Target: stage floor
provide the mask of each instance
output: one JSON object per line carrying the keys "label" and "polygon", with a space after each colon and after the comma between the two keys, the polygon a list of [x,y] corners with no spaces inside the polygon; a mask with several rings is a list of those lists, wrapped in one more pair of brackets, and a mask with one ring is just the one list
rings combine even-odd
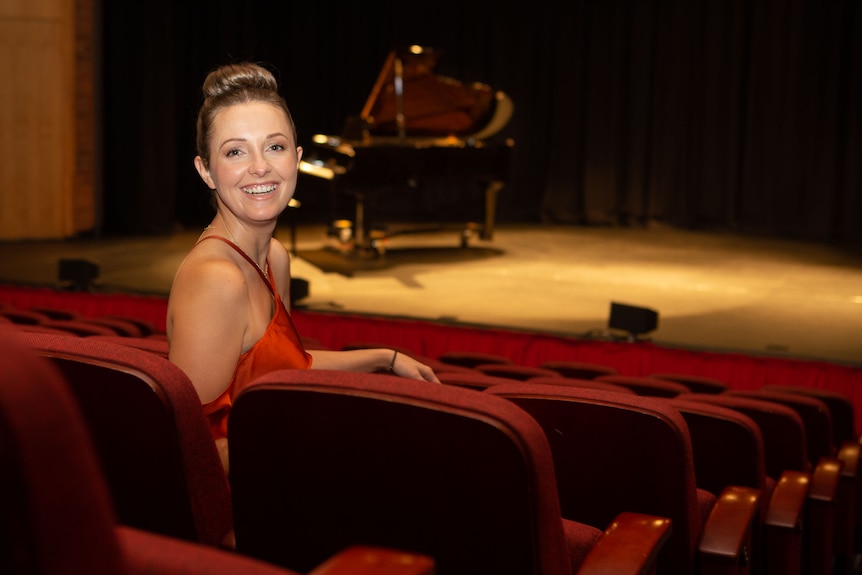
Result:
{"label": "stage floor", "polygon": [[[294,240],[288,227],[278,228],[277,237],[289,247],[296,245],[292,274],[308,280],[310,295],[298,304],[311,310],[406,317],[460,324],[513,328],[573,336],[605,337],[611,301],[653,309],[659,313],[658,328],[648,336],[654,343],[716,351],[738,351],[773,356],[820,359],[862,366],[862,253],[819,244],[660,228],[638,229],[500,225],[492,241],[473,239],[463,249],[458,231],[402,235],[385,241],[385,254],[372,258],[342,253],[323,226],[298,227]],[[42,241],[0,242],[0,281],[19,285],[56,286],[58,262],[61,258],[84,258],[99,264],[100,274],[95,291],[167,295],[177,266],[200,232],[195,230],[162,237],[136,237]]]}

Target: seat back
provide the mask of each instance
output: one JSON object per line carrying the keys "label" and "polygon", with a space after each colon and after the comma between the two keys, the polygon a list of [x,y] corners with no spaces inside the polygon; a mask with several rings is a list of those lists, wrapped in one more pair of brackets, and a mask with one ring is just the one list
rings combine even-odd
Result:
{"label": "seat back", "polygon": [[805,431],[807,454],[810,464],[814,467],[822,457],[833,457],[837,451],[833,440],[832,429],[833,431],[832,417],[828,407],[824,402],[814,397],[776,391],[758,389],[756,390],[728,390],[725,394],[748,397],[776,402],[789,407],[798,413],[803,422]]}
{"label": "seat back", "polygon": [[611,375],[619,373],[617,369],[611,366],[597,363],[583,361],[569,360],[550,360],[543,363],[540,367],[547,369],[553,370],[566,377],[581,379],[593,379],[602,375]]}
{"label": "seat back", "polygon": [[833,440],[836,446],[840,446],[845,442],[858,442],[860,435],[855,428],[855,409],[851,400],[845,395],[835,391],[801,385],[790,385],[768,384],[759,388],[768,391],[776,391],[784,393],[791,393],[814,397],[824,402],[828,407],[832,417],[833,429]]}
{"label": "seat back", "polygon": [[727,487],[733,485],[755,487],[767,493],[764,444],[761,432],[754,420],[742,413],[731,409],[703,402],[685,401],[684,396],[665,400],[680,412],[687,423],[693,447],[697,485],[713,493],[719,493]]}
{"label": "seat back", "polygon": [[602,382],[591,379],[583,379],[564,376],[562,377],[534,377],[526,380],[528,383],[569,386],[618,392],[632,395],[636,395],[636,392],[630,388],[623,386],[606,382]]}
{"label": "seat back", "polygon": [[703,376],[671,372],[652,373],[648,376],[654,378],[661,380],[674,382],[684,384],[691,392],[698,393],[721,393],[729,389],[729,385],[719,379]]}
{"label": "seat back", "polygon": [[30,575],[52,574],[123,573],[121,552],[113,531],[114,516],[97,460],[89,446],[87,433],[75,403],[58,370],[31,352],[16,334],[2,328],[0,332],[0,510],[0,572]]}
{"label": "seat back", "polygon": [[105,472],[118,516],[123,524],[154,532],[213,545],[220,545],[231,535],[232,523],[229,487],[196,391],[184,373],[166,359],[148,351],[83,337],[27,333],[21,338],[40,355],[49,358],[63,374],[80,406]]}
{"label": "seat back", "polygon": [[692,394],[681,395],[679,399],[709,403],[738,411],[751,418],[760,429],[764,444],[766,475],[776,480],[787,470],[806,472],[812,470],[808,460],[804,425],[802,420],[794,410],[778,403],[760,400],[748,397],[731,395],[726,393],[718,394]]}
{"label": "seat back", "polygon": [[478,364],[472,368],[487,375],[520,381],[524,381],[534,377],[562,377],[558,372],[548,369],[538,367],[515,364],[509,364],[490,363],[486,364]]}
{"label": "seat back", "polygon": [[685,385],[675,382],[660,380],[655,378],[638,376],[617,375],[606,375],[595,378],[596,381],[615,384],[630,388],[639,395],[670,398],[691,391]]}
{"label": "seat back", "polygon": [[658,573],[693,573],[696,546],[702,527],[692,450],[685,421],[679,413],[660,399],[600,390],[554,385],[543,385],[526,382],[489,387],[483,393],[506,398],[532,415],[545,431],[553,453],[563,517],[592,525],[606,525],[619,512],[629,511],[670,518],[673,526],[671,537],[658,556]]}
{"label": "seat back", "polygon": [[478,573],[561,574],[572,572],[564,542],[552,458],[544,433],[535,421],[509,401],[455,386],[430,384],[386,375],[316,370],[284,370],[265,375],[237,395],[230,417],[231,478],[237,551],[303,572],[337,550],[357,542],[398,548],[434,557],[440,574]]}

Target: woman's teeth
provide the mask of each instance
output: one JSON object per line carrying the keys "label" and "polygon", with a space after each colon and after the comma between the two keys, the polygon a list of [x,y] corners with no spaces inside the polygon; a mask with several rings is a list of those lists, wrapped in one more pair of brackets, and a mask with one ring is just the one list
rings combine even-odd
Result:
{"label": "woman's teeth", "polygon": [[260,185],[258,186],[254,186],[243,188],[244,192],[251,195],[260,195],[272,192],[276,189],[277,185]]}

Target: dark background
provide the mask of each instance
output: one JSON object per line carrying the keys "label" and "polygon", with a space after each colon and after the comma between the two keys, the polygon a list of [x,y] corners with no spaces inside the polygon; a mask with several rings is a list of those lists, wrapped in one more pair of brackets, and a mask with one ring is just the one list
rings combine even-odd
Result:
{"label": "dark background", "polygon": [[[862,4],[857,0],[572,0],[567,3],[448,0],[413,3],[376,0],[296,2],[284,1],[152,0],[145,2],[104,2],[102,18],[104,159],[103,233],[160,234],[205,224],[211,216],[208,193],[194,171],[194,123],[205,73],[225,62],[244,59],[266,62],[278,71],[281,88],[298,126],[301,146],[315,133],[340,134],[347,117],[360,111],[389,50],[419,43],[444,51],[436,71],[467,82],[481,81],[510,94],[516,114],[501,135],[516,141],[509,182],[499,196],[498,221],[582,225],[643,225],[658,223],[679,227],[862,245]],[[323,222],[330,216],[328,195],[303,179],[296,194],[303,202],[300,218]]]}

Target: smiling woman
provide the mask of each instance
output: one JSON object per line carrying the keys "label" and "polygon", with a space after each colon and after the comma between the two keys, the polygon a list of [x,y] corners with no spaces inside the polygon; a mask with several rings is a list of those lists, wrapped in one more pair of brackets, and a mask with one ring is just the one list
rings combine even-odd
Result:
{"label": "smiling woman", "polygon": [[290,301],[290,257],[284,246],[273,237],[279,216],[294,195],[302,149],[297,144],[295,125],[271,72],[256,64],[231,64],[211,72],[203,85],[204,99],[197,122],[197,153],[194,163],[201,178],[212,191],[216,215],[179,266],[171,288],[166,321],[170,359],[186,373],[196,388],[227,470],[228,417],[235,395],[253,380],[276,369],[316,368],[355,371],[389,371],[406,378],[439,382],[431,368],[391,349],[367,349],[348,351],[305,351],[286,304]]}

